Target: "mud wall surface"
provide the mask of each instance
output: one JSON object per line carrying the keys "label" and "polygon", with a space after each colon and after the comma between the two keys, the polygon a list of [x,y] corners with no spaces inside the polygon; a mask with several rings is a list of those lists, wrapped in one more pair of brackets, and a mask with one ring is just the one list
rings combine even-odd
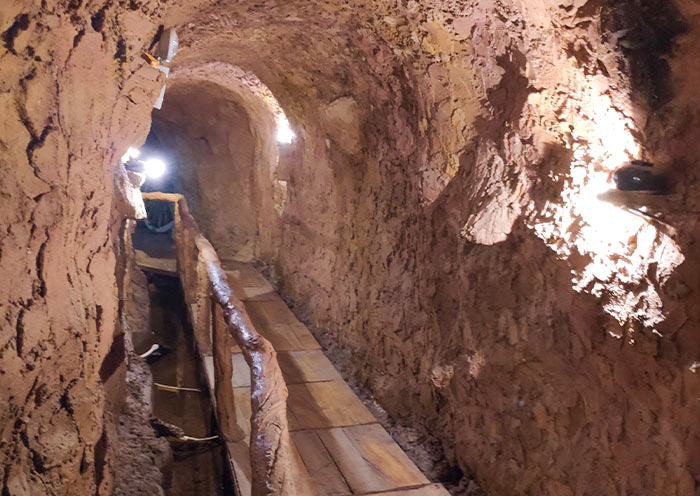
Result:
{"label": "mud wall surface", "polygon": [[115,264],[118,252],[117,237],[122,215],[113,208],[113,192],[118,161],[128,146],[142,143],[148,130],[151,107],[160,88],[158,72],[145,66],[139,57],[141,49],[149,44],[158,26],[150,18],[157,17],[156,2],[147,5],[131,1],[131,7],[100,1],[13,1],[0,4],[0,226],[0,271],[2,282],[0,293],[0,480],[3,495],[82,494],[111,494],[110,441],[103,431],[103,414],[106,398],[101,383],[109,380],[116,364],[104,362],[113,344],[118,309]]}
{"label": "mud wall surface", "polygon": [[[144,141],[151,103],[161,84],[138,57],[160,24],[179,27],[181,49],[173,65],[166,105],[190,113],[187,124],[164,106],[160,138],[172,129],[173,149],[207,157],[184,184],[201,222],[221,253],[257,258],[273,266],[287,296],[313,325],[329,329],[354,355],[356,371],[393,415],[427,425],[443,439],[450,457],[493,494],[581,495],[694,494],[698,479],[699,341],[697,212],[697,106],[698,7],[693,1],[518,0],[344,1],[175,1],[163,6],[133,0],[121,2],[16,2],[0,7],[0,48],[1,254],[3,324],[0,345],[1,478],[6,494],[110,492],[110,481],[102,423],[101,367],[112,344],[118,307],[115,271],[117,216],[112,209],[113,170],[125,147]],[[665,167],[675,182],[676,194],[663,209],[665,223],[653,222],[597,200],[612,171],[630,157],[651,160]],[[276,146],[277,100],[298,136],[292,145]]]}
{"label": "mud wall surface", "polygon": [[[508,0],[434,1],[426,2],[229,2],[171,10],[172,20],[182,23],[181,50],[173,70],[174,79],[208,81],[236,92],[248,115],[257,142],[254,187],[258,235],[254,242],[254,255],[274,267],[286,295],[313,325],[330,330],[353,353],[356,371],[393,415],[425,424],[440,435],[452,459],[474,475],[490,494],[584,495],[693,494],[700,476],[698,462],[698,344],[696,216],[698,93],[694,86],[698,7],[692,2]],[[615,168],[633,157],[655,161],[676,179],[676,195],[664,211],[665,225],[597,200]],[[275,94],[298,136],[294,144],[271,154],[269,126],[258,126],[249,87],[241,81],[252,72]],[[198,219],[231,215],[205,206]],[[216,194],[210,204],[226,205],[227,196]]]}

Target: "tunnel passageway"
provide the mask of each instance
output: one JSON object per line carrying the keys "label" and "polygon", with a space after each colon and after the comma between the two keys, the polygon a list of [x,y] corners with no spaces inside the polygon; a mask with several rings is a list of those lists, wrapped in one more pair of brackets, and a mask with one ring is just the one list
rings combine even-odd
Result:
{"label": "tunnel passageway", "polygon": [[158,145],[153,149],[155,153],[169,158],[169,175],[175,191],[186,195],[204,230],[223,256],[253,256],[258,232],[258,217],[264,189],[260,182],[266,165],[256,160],[256,152],[259,147],[253,134],[254,125],[235,93],[214,83],[206,82],[177,82],[168,92],[168,97],[160,111],[154,111],[152,133],[158,137]]}
{"label": "tunnel passageway", "polygon": [[[442,484],[431,482],[393,440],[363,402],[356,396],[331,363],[312,334],[294,315],[267,280],[250,263],[230,260],[222,264],[229,283],[254,327],[274,348],[289,395],[286,402],[292,446],[316,494],[377,494],[392,491],[406,491],[416,495],[448,495]],[[188,319],[200,326],[194,304],[189,313],[176,277],[152,275],[149,284],[151,333],[134,334],[135,353],[140,353],[156,344],[170,352],[151,365],[154,382],[153,413],[158,419],[182,428],[192,437],[208,437],[214,428],[207,421],[210,410],[226,423],[224,401],[231,400],[236,428],[241,433],[238,439],[229,439],[228,429],[220,426],[223,452],[232,472],[236,494],[243,496],[251,494],[254,469],[249,453],[254,436],[251,421],[257,414],[252,408],[252,398],[261,394],[253,388],[251,371],[243,353],[236,344],[226,341],[224,354],[232,373],[223,387],[233,389],[228,398],[219,394],[219,367],[216,363],[217,328],[225,327],[219,312],[212,313],[211,334],[212,343],[208,345],[186,331]],[[169,494],[221,494],[218,462],[222,452],[215,444],[197,452],[175,451]],[[141,230],[134,237],[134,248],[148,255],[141,269],[153,271],[152,259],[175,259],[171,239]],[[185,392],[177,393],[160,389],[158,383],[197,389],[197,369],[201,367],[211,398]],[[303,493],[299,475],[295,475],[298,494]],[[178,258],[188,252],[180,245]],[[185,236],[178,232],[177,239],[184,243]],[[186,278],[186,272],[180,267],[179,275]],[[196,363],[190,351],[195,349]]]}
{"label": "tunnel passageway", "polygon": [[[160,276],[183,274],[187,317],[161,298],[165,288],[152,287],[156,329],[175,351],[153,367],[155,379],[194,384],[195,366],[184,352],[187,321],[201,331],[212,300],[223,296],[221,270],[228,273],[236,301],[218,304],[228,316],[222,327],[248,345],[242,308],[267,339],[239,349],[282,368],[274,383],[288,383],[288,403],[280,387],[267,390],[276,410],[255,418],[255,396],[223,451],[246,453],[240,433],[262,429],[247,454],[258,460],[257,482],[301,465],[331,493],[435,490],[393,441],[400,440],[426,475],[429,471],[409,445],[433,445],[444,476],[450,466],[459,482],[430,474],[430,483],[444,482],[452,494],[507,496],[689,496],[700,488],[700,277],[700,173],[699,8],[696,0],[117,0],[13,0],[0,4],[0,279],[0,493],[5,496],[115,493],[125,462],[119,420],[126,413],[139,422],[149,405],[129,388],[129,336],[143,332],[148,299],[139,289],[142,276],[134,264]],[[165,191],[183,195],[202,237],[188,223],[187,254],[180,253],[175,235],[146,233],[142,192]],[[177,459],[176,487],[216,491],[222,475],[212,450]],[[202,434],[211,427],[202,398],[156,391],[156,410]],[[614,178],[631,163],[662,179],[663,191],[623,192]],[[167,452],[145,421],[128,442],[149,437],[142,464],[152,469],[154,494]],[[243,410],[254,386],[236,349],[214,375],[234,372],[232,387]],[[169,164],[161,181],[142,180],[146,165],[121,159],[137,147]],[[197,333],[195,357],[219,407],[227,380],[213,384],[207,340]],[[395,452],[397,471],[372,471],[366,461]],[[159,49],[177,33],[177,55],[159,59]],[[346,382],[377,402],[370,415]],[[348,380],[339,380],[325,361],[320,344]],[[182,213],[173,205],[155,224]],[[402,428],[380,427],[377,415]]]}

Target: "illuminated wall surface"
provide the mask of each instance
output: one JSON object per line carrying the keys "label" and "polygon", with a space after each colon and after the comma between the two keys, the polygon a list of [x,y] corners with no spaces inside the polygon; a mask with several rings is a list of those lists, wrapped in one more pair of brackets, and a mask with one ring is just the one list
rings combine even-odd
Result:
{"label": "illuminated wall surface", "polygon": [[[634,321],[641,322],[645,327],[652,328],[664,320],[662,304],[658,291],[684,258],[673,238],[674,230],[669,226],[662,230],[647,219],[622,207],[599,200],[598,195],[615,188],[611,173],[623,164],[640,156],[642,148],[633,136],[634,121],[615,109],[610,98],[601,92],[594,84],[581,80],[576,88],[581,88],[580,97],[568,103],[577,109],[564,114],[566,120],[559,125],[569,128],[566,137],[566,150],[571,152],[570,169],[562,175],[551,174],[549,179],[562,185],[560,200],[547,201],[541,209],[533,204],[528,206],[528,226],[563,259],[570,260],[574,253],[578,261],[572,264],[572,282],[575,290],[587,292],[601,299],[604,310],[615,318],[621,324],[630,324]],[[649,274],[651,266],[655,266],[654,275]]]}

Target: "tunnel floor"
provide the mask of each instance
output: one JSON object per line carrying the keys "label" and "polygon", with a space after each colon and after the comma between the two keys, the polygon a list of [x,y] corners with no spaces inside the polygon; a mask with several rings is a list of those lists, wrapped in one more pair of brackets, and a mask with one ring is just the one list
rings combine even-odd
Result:
{"label": "tunnel floor", "polygon": [[[319,494],[339,495],[387,493],[393,491],[414,495],[433,496],[449,494],[443,485],[429,480],[390,435],[375,415],[337,371],[312,333],[294,314],[269,282],[251,263],[223,259],[222,264],[233,292],[243,304],[257,331],[270,341],[275,349],[288,390],[287,413],[293,445]],[[150,298],[150,325],[153,332],[134,343],[137,353],[142,353],[157,343],[173,351],[151,365],[154,382],[182,387],[197,388],[201,365],[209,391],[215,391],[214,357],[198,352],[198,361],[189,350],[194,350],[182,288],[177,278],[153,272],[153,266],[162,267],[171,265],[170,273],[175,275],[175,244],[170,236],[137,229],[133,237],[133,245],[142,269],[151,271]],[[239,494],[250,495],[252,476],[249,455],[249,441],[227,443],[224,449],[212,446],[191,452],[176,452],[170,494],[177,496],[187,494],[225,494],[225,487],[235,487]],[[186,392],[173,393],[155,388],[153,400],[154,415],[165,422],[181,427],[188,436],[203,437],[216,433],[209,396]],[[251,432],[250,371],[240,349],[234,345],[231,351],[233,367],[232,385],[238,426],[248,437]],[[225,456],[230,463],[235,481],[230,486],[221,484],[226,474],[222,467]],[[217,306],[216,326],[225,326],[222,313]]]}
{"label": "tunnel floor", "polygon": [[[182,428],[187,436],[204,437],[217,434],[207,390],[199,385],[200,372],[197,361],[192,352],[192,345],[181,287],[176,278],[153,274],[149,274],[150,315],[150,332],[134,338],[135,353],[144,353],[154,344],[159,344],[171,351],[149,365],[154,383],[186,388],[201,389],[201,393],[185,391],[174,392],[154,387],[152,396],[153,416],[164,422]],[[218,496],[233,494],[225,472],[225,457],[222,446],[217,442],[201,443],[171,443],[173,462],[166,475],[166,495],[171,496],[201,495]]]}
{"label": "tunnel floor", "polygon": [[[257,331],[274,345],[288,391],[287,414],[292,442],[319,494],[335,495],[408,494],[415,496],[441,496],[449,494],[441,484],[431,482],[396,442],[338,372],[306,325],[301,323],[268,281],[249,263],[226,259],[223,264],[229,284],[237,298],[242,302]],[[234,395],[239,428],[248,435],[251,431],[250,371],[239,348],[235,345],[232,350]],[[243,495],[250,494],[251,480],[247,440],[227,445]],[[214,384],[212,357],[203,356],[211,389]],[[220,312],[216,319],[224,318]]]}

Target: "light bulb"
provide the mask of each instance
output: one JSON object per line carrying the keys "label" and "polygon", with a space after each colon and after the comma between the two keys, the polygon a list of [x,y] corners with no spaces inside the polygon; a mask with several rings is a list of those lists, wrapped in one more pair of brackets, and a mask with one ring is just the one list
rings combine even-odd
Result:
{"label": "light bulb", "polygon": [[156,158],[151,158],[143,161],[144,171],[149,178],[159,178],[165,173],[166,169],[166,165],[164,161],[160,159]]}
{"label": "light bulb", "polygon": [[277,123],[277,133],[276,138],[278,143],[285,144],[291,144],[295,137],[296,137],[295,133],[291,129],[288,120],[283,116],[278,116]]}
{"label": "light bulb", "polygon": [[138,148],[130,147],[128,149],[121,158],[121,163],[126,163],[133,159],[135,159],[139,157],[141,152]]}

